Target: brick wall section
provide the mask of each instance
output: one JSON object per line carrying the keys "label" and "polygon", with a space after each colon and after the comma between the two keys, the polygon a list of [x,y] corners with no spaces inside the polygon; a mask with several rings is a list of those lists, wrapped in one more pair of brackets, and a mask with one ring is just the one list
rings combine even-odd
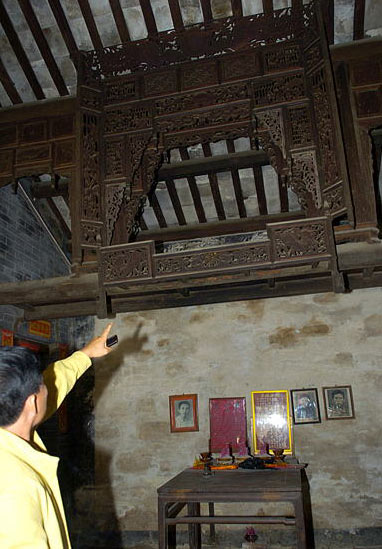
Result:
{"label": "brick wall section", "polygon": [[[12,185],[0,188],[0,282],[13,282],[69,275],[70,270],[46,232],[21,194],[15,194]],[[71,349],[79,348],[92,336],[94,320],[86,317],[76,319],[62,319],[52,322],[52,337],[50,341],[45,340],[44,343],[58,342],[68,344]],[[28,334],[26,323],[19,323],[16,330],[15,322],[23,316],[23,310],[12,306],[4,306],[0,305],[0,329],[7,329],[13,331],[17,331],[18,335],[24,335],[31,339],[38,339]]]}

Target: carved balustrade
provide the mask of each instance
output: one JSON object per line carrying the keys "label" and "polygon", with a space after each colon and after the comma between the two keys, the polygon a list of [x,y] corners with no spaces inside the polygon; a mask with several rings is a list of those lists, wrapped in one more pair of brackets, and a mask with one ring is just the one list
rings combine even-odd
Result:
{"label": "carved balustrade", "polygon": [[293,266],[310,265],[325,261],[330,263],[329,270],[336,270],[336,257],[330,220],[326,217],[319,217],[313,219],[267,224],[267,237],[260,241],[252,242],[244,242],[169,253],[156,253],[154,241],[115,245],[100,249],[101,266],[100,273],[100,281],[106,292],[116,286],[120,288],[127,287],[132,283],[155,283],[162,280],[176,279],[178,280],[210,276],[223,277],[228,273],[250,269],[253,274],[256,270],[273,269],[281,269]]}

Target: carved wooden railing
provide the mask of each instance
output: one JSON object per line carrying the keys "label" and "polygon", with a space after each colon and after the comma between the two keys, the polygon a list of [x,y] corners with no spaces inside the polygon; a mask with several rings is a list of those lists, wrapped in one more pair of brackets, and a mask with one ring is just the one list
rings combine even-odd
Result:
{"label": "carved wooden railing", "polygon": [[323,261],[329,262],[328,270],[333,274],[333,290],[343,290],[338,275],[331,222],[328,217],[318,217],[304,220],[267,224],[267,238],[262,241],[237,243],[200,249],[168,253],[156,253],[153,241],[117,245],[101,248],[99,257],[100,261],[99,277],[101,294],[112,293],[113,286],[128,289],[131,284],[144,283],[155,283],[162,280],[200,278],[213,275],[217,277],[249,269],[254,272],[258,269],[281,269],[294,266],[316,264]]}

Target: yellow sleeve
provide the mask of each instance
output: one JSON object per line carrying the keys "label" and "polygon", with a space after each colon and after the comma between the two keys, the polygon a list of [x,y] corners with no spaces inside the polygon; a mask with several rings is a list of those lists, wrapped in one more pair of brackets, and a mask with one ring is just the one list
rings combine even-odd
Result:
{"label": "yellow sleeve", "polygon": [[84,352],[78,351],[67,358],[63,360],[59,360],[48,366],[43,375],[48,391],[47,411],[44,419],[50,417],[58,408],[66,396],[73,387],[77,380],[92,364],[91,360]]}
{"label": "yellow sleeve", "polygon": [[0,493],[0,547],[5,549],[50,549],[46,533],[43,526],[42,519],[42,515],[37,502],[26,491],[14,491],[7,493]]}

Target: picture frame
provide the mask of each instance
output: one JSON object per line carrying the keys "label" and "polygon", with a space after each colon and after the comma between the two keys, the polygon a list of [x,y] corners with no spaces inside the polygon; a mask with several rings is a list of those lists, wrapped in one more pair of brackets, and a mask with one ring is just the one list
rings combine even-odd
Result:
{"label": "picture frame", "polygon": [[294,389],[290,390],[291,398],[291,403],[293,418],[293,423],[296,425],[300,424],[321,423],[321,418],[317,388],[310,388],[306,389]]}
{"label": "picture frame", "polygon": [[293,446],[291,422],[289,402],[289,392],[286,390],[269,390],[267,391],[252,391],[251,396],[253,419],[253,442],[254,454],[274,453],[274,450],[278,450],[283,449],[284,454],[293,454]]}
{"label": "picture frame", "polygon": [[197,394],[183,394],[181,395],[173,395],[169,396],[170,426],[171,432],[186,432],[197,431],[199,430],[198,421],[198,403]]}
{"label": "picture frame", "polygon": [[339,386],[323,387],[323,393],[326,418],[328,420],[334,420],[351,419],[355,418],[353,395],[352,394],[352,389],[350,385],[343,385]]}
{"label": "picture frame", "polygon": [[223,452],[228,446],[234,452],[241,452],[246,455],[248,454],[247,428],[246,405],[246,397],[225,397],[223,398],[210,398],[209,403],[210,427],[210,439],[209,446],[210,452]]}

